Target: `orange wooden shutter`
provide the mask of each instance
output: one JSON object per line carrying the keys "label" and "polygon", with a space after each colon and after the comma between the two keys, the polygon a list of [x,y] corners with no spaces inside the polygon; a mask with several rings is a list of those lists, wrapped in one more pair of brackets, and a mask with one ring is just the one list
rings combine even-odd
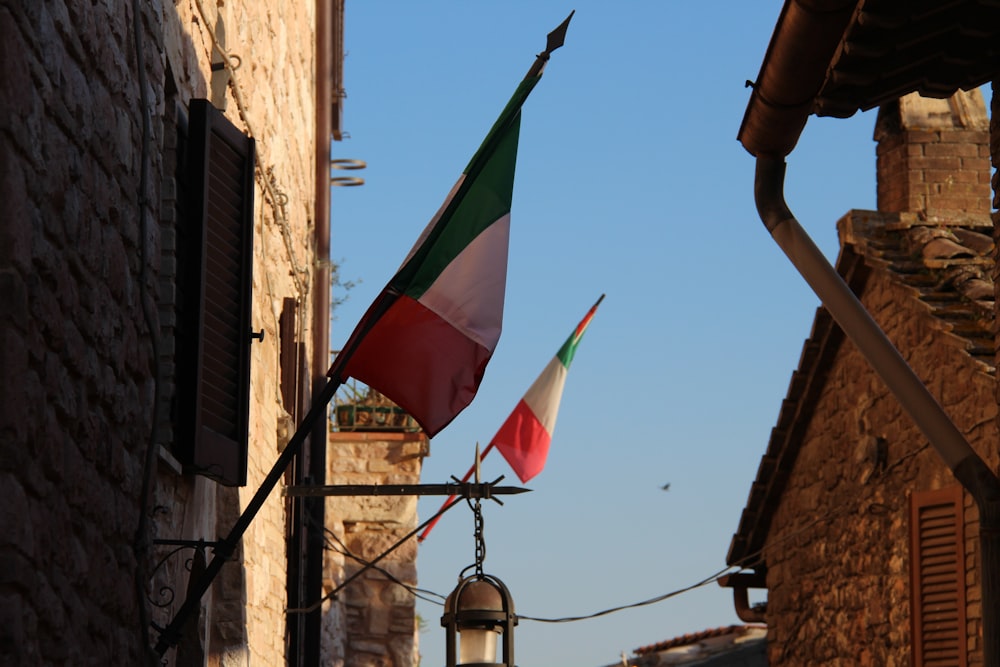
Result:
{"label": "orange wooden shutter", "polygon": [[962,486],[955,485],[944,489],[912,493],[910,500],[910,552],[912,663],[915,667],[966,667],[966,609]]}

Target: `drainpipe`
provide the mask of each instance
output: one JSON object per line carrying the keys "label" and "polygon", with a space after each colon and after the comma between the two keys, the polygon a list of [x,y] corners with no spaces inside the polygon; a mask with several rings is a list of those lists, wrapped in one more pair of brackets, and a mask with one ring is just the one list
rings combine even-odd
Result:
{"label": "drainpipe", "polygon": [[748,588],[766,589],[766,578],[763,572],[745,573],[740,572],[724,575],[718,579],[718,584],[722,587],[733,588],[734,606],[738,618],[748,623],[766,623],[766,603],[759,607],[752,607],[749,602]]}
{"label": "drainpipe", "polygon": [[977,503],[979,514],[984,661],[985,667],[1000,667],[1000,481],[974,450],[844,281],[802,228],[786,205],[783,194],[785,164],[783,159],[757,155],[755,180],[755,200],[761,220],[779,246],[820,299],[825,307],[887,385],[945,463]]}
{"label": "drainpipe", "polygon": [[[327,382],[326,373],[330,364],[329,324],[330,320],[330,152],[332,116],[332,76],[333,59],[332,42],[333,22],[338,20],[333,9],[334,0],[316,0],[315,87],[314,228],[314,262],[311,290],[312,335],[311,346],[310,381],[313,397],[320,395]],[[304,516],[305,550],[299,568],[302,596],[298,606],[304,606],[322,598],[325,514],[324,498],[302,498],[300,510]],[[325,484],[328,422],[325,410],[312,427],[307,458],[300,460],[304,483]],[[317,666],[321,663],[323,610],[321,606],[298,619],[301,644],[297,652],[297,661],[305,667]]]}

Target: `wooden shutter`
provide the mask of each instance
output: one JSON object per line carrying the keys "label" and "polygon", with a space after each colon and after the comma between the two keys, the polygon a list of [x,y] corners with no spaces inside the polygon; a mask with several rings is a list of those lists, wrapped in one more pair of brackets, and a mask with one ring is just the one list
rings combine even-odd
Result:
{"label": "wooden shutter", "polygon": [[178,320],[178,377],[177,396],[180,458],[192,471],[209,476],[227,485],[244,485],[246,481],[249,394],[254,168],[254,140],[244,135],[206,100],[191,100],[183,178],[186,200],[182,219],[178,219],[178,264],[179,315]]}
{"label": "wooden shutter", "polygon": [[910,558],[912,654],[914,667],[965,667],[967,663],[966,652],[966,615],[964,551],[963,508],[962,486],[955,485],[944,489],[912,493],[910,501]]}
{"label": "wooden shutter", "polygon": [[296,340],[297,318],[297,307],[295,299],[287,297],[283,299],[283,305],[279,321],[279,347],[280,385],[283,406],[286,412],[294,418],[298,418],[299,381],[299,351],[300,347]]}

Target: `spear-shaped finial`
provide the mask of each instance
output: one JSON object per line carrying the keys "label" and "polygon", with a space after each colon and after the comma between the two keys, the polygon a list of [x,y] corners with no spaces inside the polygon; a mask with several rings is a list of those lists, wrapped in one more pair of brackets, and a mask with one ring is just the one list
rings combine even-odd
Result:
{"label": "spear-shaped finial", "polygon": [[546,47],[544,51],[537,56],[535,61],[527,73],[526,78],[540,75],[552,52],[563,45],[568,26],[576,10],[573,10],[565,20],[555,29],[548,34]]}
{"label": "spear-shaped finial", "polygon": [[475,446],[475,483],[478,484],[481,482],[481,459],[479,443],[477,442]]}

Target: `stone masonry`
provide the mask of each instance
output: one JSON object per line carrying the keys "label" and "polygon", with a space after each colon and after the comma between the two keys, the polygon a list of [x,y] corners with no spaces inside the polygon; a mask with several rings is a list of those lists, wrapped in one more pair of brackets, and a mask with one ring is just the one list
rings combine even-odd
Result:
{"label": "stone masonry", "polygon": [[[298,338],[309,359],[314,194],[314,3],[180,0],[165,2],[36,0],[0,4],[0,249],[0,520],[0,665],[141,665],[146,647],[157,639],[149,621],[165,625],[185,597],[187,560],[198,567],[197,554],[188,548],[168,558],[169,547],[151,545],[151,539],[214,540],[227,532],[287,440],[288,422],[279,387],[279,312],[284,298],[297,302]],[[233,489],[183,470],[170,454],[173,435],[165,410],[173,394],[174,180],[172,170],[178,127],[192,98],[209,98],[244,133],[254,136],[258,153],[254,216],[253,329],[265,334],[252,348],[248,486]],[[183,664],[283,664],[285,652],[285,500],[275,491],[265,505],[203,604],[182,644]]]}
{"label": "stone masonry", "polygon": [[[325,653],[331,664],[347,667],[412,667],[419,663],[414,595],[401,584],[414,587],[417,583],[416,567],[417,539],[412,537],[337,594],[337,603],[325,608]],[[381,555],[417,527],[417,497],[374,496],[351,498],[328,498],[326,512],[329,537],[325,583],[328,592],[361,569],[360,560],[370,561]],[[387,432],[335,432],[330,434],[327,477],[329,484],[419,484],[422,460],[429,452],[429,442],[423,433]]]}
{"label": "stone masonry", "polygon": [[[937,488],[955,483],[950,473],[854,346],[845,343],[838,353],[773,521],[766,551],[768,585],[769,664],[819,664],[836,666],[907,667],[909,650],[908,545],[907,493],[912,488]],[[997,465],[997,411],[992,377],[957,346],[930,344],[939,334],[924,317],[897,306],[913,299],[908,290],[880,275],[872,278],[862,300],[957,423],[962,432],[993,468]],[[976,513],[970,499],[966,499],[966,546],[970,577],[967,588],[970,655],[975,656],[981,612],[977,609],[978,591],[972,566],[977,548]],[[876,471],[876,447],[880,436],[888,447],[885,471]]]}

